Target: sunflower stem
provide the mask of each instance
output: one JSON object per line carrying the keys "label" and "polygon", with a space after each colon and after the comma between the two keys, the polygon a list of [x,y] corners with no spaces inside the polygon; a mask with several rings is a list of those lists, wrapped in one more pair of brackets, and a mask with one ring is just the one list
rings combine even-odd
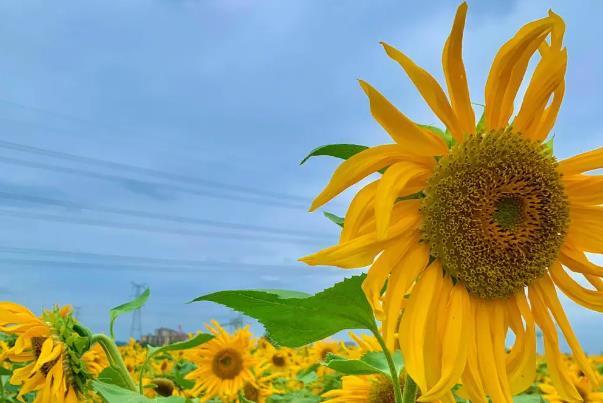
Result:
{"label": "sunflower stem", "polygon": [[400,383],[400,377],[394,363],[392,356],[383,339],[379,331],[377,330],[372,331],[381,347],[384,354],[386,358],[389,368],[391,376],[392,384],[394,391],[395,403],[403,403],[403,397],[401,388]]}
{"label": "sunflower stem", "polygon": [[415,403],[416,401],[417,389],[417,385],[407,372],[405,378],[404,387],[402,401],[404,403]]}
{"label": "sunflower stem", "polygon": [[91,338],[91,346],[95,343],[100,344],[106,354],[110,364],[114,369],[118,371],[125,382],[128,389],[133,391],[137,391],[137,387],[129,373],[114,341],[104,334],[94,334]]}

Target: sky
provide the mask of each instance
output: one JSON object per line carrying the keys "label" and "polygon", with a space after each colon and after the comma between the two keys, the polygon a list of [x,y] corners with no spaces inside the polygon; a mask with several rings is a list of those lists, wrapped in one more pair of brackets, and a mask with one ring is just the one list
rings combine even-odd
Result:
{"label": "sky", "polygon": [[[441,126],[402,71],[384,55],[379,40],[397,46],[443,83],[440,57],[458,2],[449,1],[234,1],[153,0],[120,2],[70,0],[61,2],[29,1],[0,2],[0,192],[0,264],[2,268],[0,298],[21,303],[38,312],[55,304],[73,304],[81,321],[96,331],[108,331],[108,309],[131,298],[134,283],[150,286],[152,296],[141,312],[141,329],[146,334],[161,326],[195,331],[212,318],[224,323],[234,319],[232,311],[210,303],[186,304],[193,298],[216,290],[250,288],[284,288],[316,293],[356,271],[305,266],[296,259],[336,242],[339,229],[318,213],[307,213],[310,201],[324,186],[338,161],[317,157],[300,167],[299,162],[314,147],[332,143],[381,144],[391,141],[369,114],[367,102],[356,81],[360,78],[372,83],[414,121]],[[519,1],[470,1],[464,45],[464,57],[473,102],[483,103],[483,88],[491,62],[498,48],[526,22],[542,17],[551,8],[565,19],[567,26],[565,41],[569,56],[566,97],[555,128],[555,153],[560,159],[601,146],[603,138],[601,93],[603,89],[603,56],[600,51],[602,3],[596,0],[579,2]],[[578,337],[590,353],[602,352],[603,317],[563,300]],[[133,331],[131,314],[117,320],[117,338],[126,340]],[[342,215],[353,189],[324,209]]]}

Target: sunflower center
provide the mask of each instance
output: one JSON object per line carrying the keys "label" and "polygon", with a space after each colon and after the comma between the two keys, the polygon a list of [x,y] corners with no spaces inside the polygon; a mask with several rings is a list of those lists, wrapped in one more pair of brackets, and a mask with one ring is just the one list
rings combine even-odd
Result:
{"label": "sunflower center", "polygon": [[252,384],[248,382],[244,385],[243,391],[245,398],[253,402],[258,401],[260,397],[260,391],[257,387]]}
{"label": "sunflower center", "polygon": [[279,354],[274,354],[272,357],[272,362],[274,366],[279,367],[283,367],[286,365],[286,361],[285,357],[284,357]]}
{"label": "sunflower center", "polygon": [[499,298],[512,295],[544,274],[550,264],[556,259],[569,223],[569,208],[555,158],[546,153],[543,145],[529,140],[510,130],[505,130],[472,136],[451,150],[450,154],[440,159],[426,190],[421,209],[424,220],[423,234],[431,249],[431,253],[441,261],[446,272],[464,283],[469,292],[482,298]]}
{"label": "sunflower center", "polygon": [[322,350],[320,354],[321,358],[323,361],[326,360],[327,356],[329,353],[333,353],[333,351],[332,349],[327,347]]}
{"label": "sunflower center", "polygon": [[224,379],[233,379],[243,370],[243,359],[240,353],[233,349],[228,348],[223,350],[222,350],[216,354],[213,360],[212,367],[214,374],[218,377]]}
{"label": "sunflower center", "polygon": [[[383,376],[378,376],[373,382],[370,389],[369,394],[369,403],[395,403],[395,395],[394,391],[393,384],[387,377]],[[401,385],[403,385],[403,379],[401,379]],[[401,390],[404,388],[401,386]]]}
{"label": "sunflower center", "polygon": [[167,397],[172,396],[175,386],[173,382],[169,379],[165,378],[156,378],[151,381],[155,386],[155,390],[159,396]]}

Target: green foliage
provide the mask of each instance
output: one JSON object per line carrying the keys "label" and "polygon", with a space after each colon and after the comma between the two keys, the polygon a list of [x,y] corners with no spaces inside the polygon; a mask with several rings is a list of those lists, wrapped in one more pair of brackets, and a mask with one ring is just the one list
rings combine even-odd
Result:
{"label": "green foliage", "polygon": [[[347,375],[358,375],[381,374],[391,378],[391,374],[385,354],[382,351],[366,352],[359,360],[349,359],[337,356],[333,354],[328,354],[324,365],[341,373]],[[403,368],[403,360],[399,351],[392,355],[398,376],[399,376]]]}
{"label": "green foliage", "polygon": [[545,149],[546,155],[550,155],[552,156],[554,152],[554,135],[548,139],[548,140],[543,143],[545,147]]}
{"label": "green foliage", "polygon": [[271,396],[267,400],[268,403],[315,403],[320,402],[321,398],[313,394],[309,391],[303,390],[285,394],[280,394]]}
{"label": "green foliage", "polygon": [[514,396],[513,398],[513,402],[516,403],[540,403],[544,402],[544,401],[540,395],[536,394],[521,394],[523,395]]}
{"label": "green foliage", "polygon": [[274,291],[269,292],[254,290],[222,291],[198,297],[193,301],[212,301],[229,307],[242,313],[254,318],[264,325],[267,333],[267,337],[278,344],[290,347],[297,347],[323,339],[339,331],[349,329],[367,329],[376,334],[378,330],[370,306],[361,288],[365,275],[349,278],[315,295],[303,298],[284,298]]}
{"label": "green foliage", "polygon": [[112,384],[109,384],[96,380],[92,382],[93,389],[103,397],[107,403],[182,403],[186,402],[185,398],[172,396],[173,397],[165,397],[149,398],[132,391],[120,387]]}
{"label": "green foliage", "polygon": [[130,301],[115,307],[110,310],[110,334],[112,339],[115,339],[114,334],[114,323],[117,318],[121,315],[128,312],[134,311],[141,308],[146,302],[150,294],[150,290],[148,287],[141,295]]}
{"label": "green foliage", "polygon": [[427,130],[437,135],[443,139],[446,143],[448,147],[449,148],[450,148],[454,145],[455,141],[451,133],[447,130],[443,130],[435,126],[419,124],[418,126]]}
{"label": "green foliage", "polygon": [[368,148],[367,146],[351,144],[332,144],[318,147],[310,152],[300,163],[300,165],[305,163],[309,158],[316,156],[330,156],[346,160],[356,154]]}
{"label": "green foliage", "polygon": [[109,366],[102,371],[98,376],[98,380],[104,383],[119,386],[119,387],[128,388],[129,382],[125,375],[115,367]]}
{"label": "green foliage", "polygon": [[342,227],[344,226],[344,218],[331,213],[325,211],[324,213],[323,211],[324,216],[334,223]]}

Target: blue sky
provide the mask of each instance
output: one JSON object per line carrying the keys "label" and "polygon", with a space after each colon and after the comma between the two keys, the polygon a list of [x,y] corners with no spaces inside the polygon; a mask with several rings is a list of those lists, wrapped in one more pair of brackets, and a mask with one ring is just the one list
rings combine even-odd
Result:
{"label": "blue sky", "polygon": [[[80,319],[97,331],[108,329],[108,309],[131,297],[131,281],[149,284],[153,294],[142,315],[143,332],[164,326],[196,330],[211,317],[227,322],[234,314],[210,303],[186,305],[187,300],[214,290],[243,288],[289,288],[315,292],[350,274],[344,270],[305,267],[295,259],[337,240],[337,228],[320,215],[305,212],[310,200],[326,182],[337,162],[318,158],[300,168],[299,161],[310,150],[321,144],[346,142],[373,145],[389,141],[369,115],[366,99],[355,79],[369,80],[417,122],[439,124],[402,72],[385,55],[378,43],[381,39],[400,48],[441,80],[440,55],[458,2],[215,1],[160,0],[119,2],[88,1],[43,2],[27,1],[0,2],[0,168],[4,174],[0,181],[0,262],[3,266],[0,298],[17,301],[35,309],[69,303],[79,307]],[[484,81],[496,50],[525,22],[544,16],[551,7],[567,22],[566,44],[569,55],[566,98],[556,126],[556,154],[561,158],[602,145],[603,131],[600,123],[603,61],[598,40],[603,34],[601,2],[474,2],[469,7],[464,52],[473,101],[482,102]],[[601,352],[602,317],[565,303],[577,334],[590,352]],[[351,192],[326,208],[342,214]],[[130,317],[118,323],[118,338],[129,337]]]}

